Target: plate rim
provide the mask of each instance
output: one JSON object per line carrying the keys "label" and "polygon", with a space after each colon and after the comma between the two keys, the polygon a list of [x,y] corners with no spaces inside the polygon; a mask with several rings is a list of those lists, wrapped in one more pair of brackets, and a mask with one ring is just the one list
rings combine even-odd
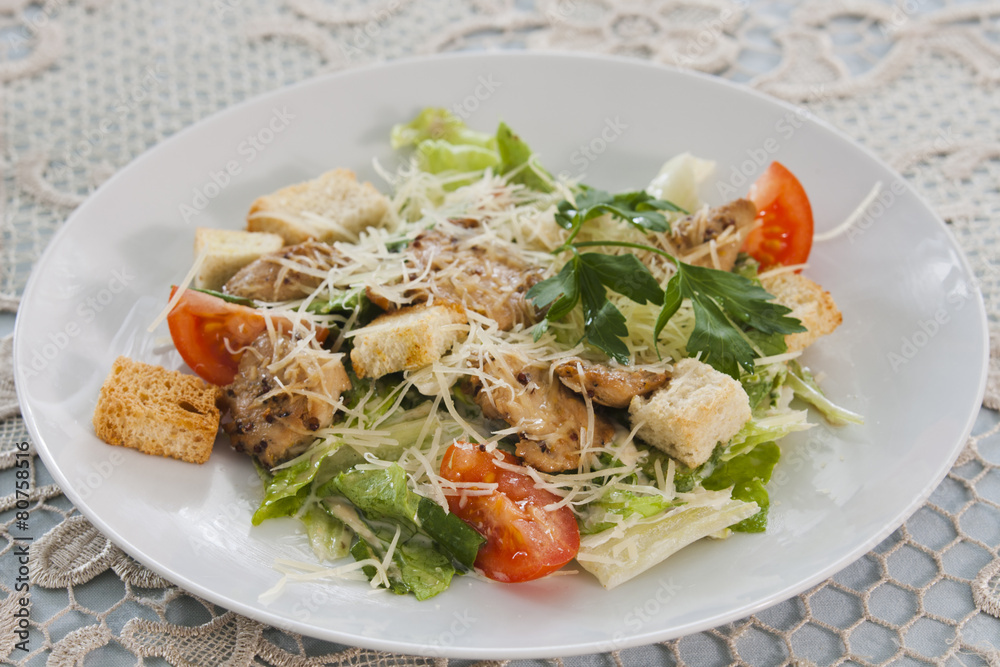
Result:
{"label": "plate rim", "polygon": [[[834,562],[794,584],[713,618],[632,635],[622,640],[601,640],[583,644],[549,645],[541,649],[444,647],[342,634],[288,618],[279,617],[245,603],[214,594],[212,590],[131,552],[129,540],[94,514],[52,457],[38,430],[33,409],[25,397],[24,359],[28,356],[21,341],[25,318],[20,307],[15,317],[13,354],[15,386],[22,417],[38,454],[61,491],[106,538],[144,566],[180,588],[254,620],[284,630],[337,643],[413,655],[476,659],[532,659],[600,653],[679,638],[742,619],[804,592],[857,560],[896,530],[923,505],[951,469],[971,433],[980,413],[988,376],[989,348],[988,319],[980,287],[966,254],[949,227],[912,183],[865,145],[807,110],[807,120],[835,136],[899,179],[911,196],[923,206],[946,236],[966,277],[972,278],[975,305],[983,351],[976,405],[970,408],[962,434],[929,483],[883,529]],[[669,73],[750,95],[792,113],[803,108],[740,83],[703,72],[617,55],[554,50],[550,51],[508,51],[458,52],[398,58],[314,76],[258,94],[214,112],[153,144],[114,173],[70,213],[33,266],[21,298],[23,303],[31,303],[41,270],[76,220],[83,218],[91,203],[135,165],[153,158],[168,143],[248,107],[274,99],[298,89],[379,70],[445,60],[491,60],[495,59],[599,61]]]}

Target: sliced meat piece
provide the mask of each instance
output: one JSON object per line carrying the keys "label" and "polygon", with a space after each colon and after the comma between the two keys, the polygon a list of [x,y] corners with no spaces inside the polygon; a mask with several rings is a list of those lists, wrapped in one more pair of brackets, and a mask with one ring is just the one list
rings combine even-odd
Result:
{"label": "sliced meat piece", "polygon": [[634,396],[645,396],[668,383],[671,375],[666,372],[657,373],[652,371],[611,367],[601,364],[592,364],[578,358],[569,358],[554,364],[554,371],[565,386],[579,394],[587,393],[596,403],[615,408],[626,408]]}
{"label": "sliced meat piece", "polygon": [[311,348],[289,356],[295,347],[295,340],[280,335],[273,344],[270,332],[263,332],[243,354],[235,380],[224,389],[220,403],[231,419],[222,423],[236,451],[244,451],[270,467],[297,454],[315,439],[315,432],[330,425],[336,410],[334,405],[342,393],[351,386],[342,362],[343,355]]}
{"label": "sliced meat piece", "polygon": [[653,235],[663,249],[695,265],[715,268],[709,244],[711,240],[715,240],[720,270],[731,271],[743,239],[753,224],[757,213],[757,208],[750,200],[740,199],[724,205],[690,215],[673,224],[671,233]]}
{"label": "sliced meat piece", "polygon": [[365,287],[366,298],[383,311],[388,311],[395,308],[395,304],[391,302],[389,297],[383,290],[376,286],[369,285]]}
{"label": "sliced meat piece", "polygon": [[244,267],[225,283],[223,292],[260,301],[271,302],[302,298],[313,292],[323,281],[327,272],[332,268],[346,265],[348,260],[331,245],[313,240],[301,244],[285,247],[281,251],[263,256]]}
{"label": "sliced meat piece", "polygon": [[519,429],[520,440],[515,451],[527,464],[539,470],[552,472],[576,469],[580,462],[581,450],[585,444],[595,448],[607,443],[614,435],[614,426],[599,413],[594,413],[592,444],[580,441],[584,436],[583,430],[588,426],[588,409],[583,399],[570,391],[561,383],[551,380],[548,367],[543,364],[532,364],[522,357],[507,355],[501,358],[483,361],[483,370],[490,379],[478,384],[475,400],[488,418],[502,420]]}
{"label": "sliced meat piece", "polygon": [[470,310],[495,320],[501,330],[509,330],[518,324],[529,326],[538,320],[538,313],[532,304],[525,299],[525,293],[543,277],[541,268],[527,263],[505,247],[502,242],[478,243],[473,239],[464,239],[432,230],[418,235],[410,245],[409,252],[418,275],[429,269],[430,291],[439,298],[460,303]]}

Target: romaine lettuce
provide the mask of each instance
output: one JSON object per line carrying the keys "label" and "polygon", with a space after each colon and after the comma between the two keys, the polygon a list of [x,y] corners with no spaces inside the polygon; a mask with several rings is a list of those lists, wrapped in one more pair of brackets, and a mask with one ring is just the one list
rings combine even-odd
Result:
{"label": "romaine lettuce", "polygon": [[839,406],[828,399],[822,391],[809,371],[798,364],[796,359],[788,363],[788,376],[786,383],[793,391],[796,396],[819,410],[830,424],[837,426],[849,424],[863,424],[864,420],[862,416]]}
{"label": "romaine lettuce", "polygon": [[424,109],[409,123],[395,125],[391,131],[391,145],[394,150],[409,146],[416,146],[427,140],[438,140],[455,145],[470,145],[492,150],[497,149],[495,136],[469,129],[463,121],[446,109],[437,107],[429,107]]}

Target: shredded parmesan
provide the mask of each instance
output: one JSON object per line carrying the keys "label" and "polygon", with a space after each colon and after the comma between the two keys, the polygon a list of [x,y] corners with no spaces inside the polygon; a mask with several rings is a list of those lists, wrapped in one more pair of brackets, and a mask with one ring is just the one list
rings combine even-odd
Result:
{"label": "shredded parmesan", "polygon": [[[491,171],[467,184],[470,174],[435,175],[420,171],[413,163],[391,174],[376,163],[376,170],[392,184],[396,224],[390,229],[371,228],[354,235],[324,216],[306,213],[304,222],[340,229],[349,240],[333,244],[343,259],[330,268],[310,257],[280,257],[277,282],[307,276],[317,286],[312,293],[290,301],[265,304],[267,328],[275,350],[274,358],[262,360],[276,381],[257,400],[293,395],[334,408],[341,417],[315,432],[316,441],[303,453],[274,468],[275,472],[302,464],[319,468],[324,457],[345,455],[357,470],[379,471],[398,464],[406,473],[409,487],[447,511],[457,497],[460,507],[477,497],[494,495],[500,487],[496,482],[453,482],[440,475],[442,457],[453,441],[464,440],[494,453],[497,468],[528,475],[535,487],[555,495],[544,511],[571,510],[584,525],[600,532],[583,536],[580,544],[588,550],[606,544],[604,555],[580,552],[578,561],[610,566],[640,559],[640,543],[632,531],[696,508],[722,509],[732,502],[729,491],[677,493],[675,461],[657,456],[650,466],[650,451],[634,439],[642,424],[615,425],[613,438],[597,437],[606,414],[586,390],[578,395],[584,407],[569,427],[527,417],[504,422],[485,418],[480,407],[489,401],[524,399],[555,386],[565,393],[554,364],[571,356],[594,361],[594,348],[583,343],[585,324],[579,308],[537,336],[530,317],[506,330],[466,296],[479,277],[467,264],[415,260],[416,252],[401,250],[431,228],[454,240],[442,250],[420,246],[420,253],[481,252],[486,259],[507,252],[535,269],[537,280],[556,275],[565,260],[551,253],[565,244],[569,233],[554,222],[553,212],[561,199],[574,197],[570,182],[555,180],[552,193],[538,193]],[[455,342],[433,362],[401,372],[402,380],[389,389],[383,380],[349,401],[303,378],[322,376],[321,367],[332,359],[343,364],[355,336],[365,332],[376,340],[395,326],[390,320],[371,326],[371,311],[360,307],[331,314],[309,313],[332,300],[361,294],[388,312],[411,305],[461,301],[468,322],[445,325],[443,331],[462,331]],[[670,371],[673,361],[689,356],[686,347],[695,325],[694,309],[686,300],[659,333],[656,329],[661,307],[651,302],[640,304],[612,290],[606,297],[628,320],[627,346],[633,370]],[[371,545],[375,557],[333,568],[276,560],[281,581],[260,597],[264,605],[276,599],[287,582],[362,578],[361,568],[372,568],[371,586],[386,588],[399,571],[393,559],[405,540],[398,525],[390,541],[379,538],[349,502],[310,497]],[[666,234],[663,248],[683,260],[725,269],[742,241],[742,233],[732,225],[704,243],[710,212],[703,206],[692,218],[684,239]],[[547,437],[572,432],[582,454],[577,468],[553,474],[506,460],[499,451],[513,441],[533,440],[544,445]],[[646,234],[607,215],[590,220],[576,239],[650,243]],[[635,253],[662,285],[676,272],[671,260],[641,251]],[[877,186],[846,222],[816,240],[826,240],[849,229],[877,196]],[[205,259],[201,256],[151,330],[166,317]],[[800,352],[758,357],[757,366],[788,362]],[[622,510],[619,497],[642,500],[642,512]],[[769,419],[799,419],[781,405]],[[316,338],[317,327],[331,330],[324,348]],[[761,278],[802,267],[781,267],[760,274]],[[601,251],[619,255],[634,250],[606,246]],[[586,388],[584,366],[577,365],[577,382]],[[436,287],[444,282],[455,287],[454,294]],[[650,505],[663,510],[648,518]],[[615,362],[601,361],[616,370],[624,370]]]}
{"label": "shredded parmesan", "polygon": [[822,242],[831,240],[845,233],[858,222],[870,206],[878,196],[882,187],[881,181],[877,181],[868,194],[848,217],[846,220],[836,227],[824,233],[814,234],[813,239],[814,242]]}
{"label": "shredded parmesan", "polygon": [[201,268],[207,256],[208,249],[206,246],[195,259],[193,264],[188,272],[177,287],[168,303],[149,326],[147,332],[152,333],[167,317],[173,310],[184,294],[185,291],[194,280]]}

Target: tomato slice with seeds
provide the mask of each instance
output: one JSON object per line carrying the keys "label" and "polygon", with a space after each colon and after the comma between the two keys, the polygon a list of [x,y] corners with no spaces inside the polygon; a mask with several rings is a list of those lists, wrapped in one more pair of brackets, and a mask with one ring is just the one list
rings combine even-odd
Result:
{"label": "tomato slice with seeds", "polygon": [[[222,386],[232,383],[238,370],[241,350],[248,345],[266,329],[265,316],[256,309],[228,302],[220,298],[187,288],[167,317],[168,324],[173,341],[182,358],[195,373],[210,383]],[[178,288],[173,287],[171,293],[171,300]]]}
{"label": "tomato slice with seeds", "polygon": [[778,162],[773,162],[751,187],[747,196],[758,208],[757,222],[745,239],[741,249],[758,261],[763,269],[781,265],[792,265],[805,263],[810,253],[813,239],[813,217],[810,202],[800,182],[790,171]]}
{"label": "tomato slice with seeds", "polygon": [[475,564],[488,578],[503,582],[525,582],[545,576],[557,570],[575,557],[579,549],[580,535],[575,517],[568,506],[546,511],[545,506],[558,502],[560,498],[551,492],[537,488],[528,473],[502,468],[495,457],[499,454],[503,462],[510,465],[519,465],[516,457],[505,452],[491,452],[480,446],[459,440],[450,446],[443,457],[440,475],[451,482],[497,483],[497,490],[488,495],[461,495],[448,497],[450,510],[472,526],[487,539],[480,549]]}
{"label": "tomato slice with seeds", "polygon": [[[184,361],[198,375],[210,383],[222,386],[232,383],[238,370],[242,349],[251,344],[266,328],[266,317],[260,310],[226,301],[215,296],[187,288],[167,317],[168,324],[174,344]],[[294,327],[285,317],[272,317],[272,321],[278,330],[286,333]],[[315,327],[316,339],[322,343],[330,331],[323,327]],[[175,285],[170,291],[172,300],[177,289]]]}

